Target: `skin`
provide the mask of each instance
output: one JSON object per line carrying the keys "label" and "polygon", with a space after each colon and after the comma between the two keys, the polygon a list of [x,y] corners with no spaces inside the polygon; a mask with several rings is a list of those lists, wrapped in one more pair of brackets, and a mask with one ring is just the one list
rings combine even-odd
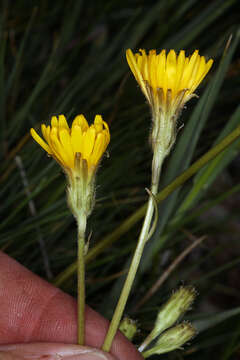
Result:
{"label": "skin", "polygon": [[61,359],[65,358],[71,360],[76,359],[89,360],[93,359],[120,360],[139,360],[143,359],[139,352],[134,347],[122,334],[118,332],[112,346],[111,355],[104,353],[99,350],[103,342],[108,326],[108,321],[89,307],[86,308],[86,348],[71,344],[76,344],[77,335],[76,312],[76,301],[71,297],[34,274],[4,253],[0,252],[0,302],[1,306],[0,319],[0,360],[41,359],[48,360]]}

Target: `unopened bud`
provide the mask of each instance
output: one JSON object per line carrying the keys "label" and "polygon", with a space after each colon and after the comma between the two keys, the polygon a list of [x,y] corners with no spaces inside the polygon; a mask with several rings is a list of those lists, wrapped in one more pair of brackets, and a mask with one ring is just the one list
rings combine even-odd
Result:
{"label": "unopened bud", "polygon": [[190,308],[196,296],[196,292],[194,288],[190,286],[186,287],[181,286],[170,298],[161,308],[159,312],[153,329],[147,337],[139,348],[140,353],[156,338],[165,330],[169,328],[174,325],[179,318]]}
{"label": "unopened bud", "polygon": [[180,349],[182,345],[183,345],[195,336],[196,332],[195,328],[189,323],[185,322],[182,323],[164,332],[160,337],[154,347],[144,352],[143,355],[146,358],[152,355],[157,354],[161,354],[170,352],[177,349]]}
{"label": "unopened bud", "polygon": [[124,317],[120,324],[119,329],[125,336],[126,337],[131,341],[134,337],[137,331],[137,325],[136,321],[135,321],[131,319],[126,316],[127,317]]}
{"label": "unopened bud", "polygon": [[157,335],[158,335],[166,329],[170,327],[190,308],[196,296],[196,292],[194,288],[190,286],[186,287],[181,286],[170,298],[162,307],[159,312],[156,320],[154,329]]}

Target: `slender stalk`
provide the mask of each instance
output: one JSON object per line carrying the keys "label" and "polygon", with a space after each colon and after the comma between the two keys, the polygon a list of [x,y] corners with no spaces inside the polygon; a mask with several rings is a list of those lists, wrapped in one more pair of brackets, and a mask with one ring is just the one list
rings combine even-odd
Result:
{"label": "slender stalk", "polygon": [[[117,305],[106,336],[102,349],[104,351],[109,352],[111,348],[112,343],[118,328],[128,297],[130,293],[141,258],[145,245],[147,241],[152,219],[154,210],[154,206],[153,201],[151,197],[149,197],[148,201],[146,214],[138,241],[138,243],[132,260],[126,280],[124,285]],[[152,167],[152,178],[151,191],[153,195],[157,194],[161,168],[165,155],[155,149],[153,156]]]}
{"label": "slender stalk", "polygon": [[78,304],[77,308],[78,312],[77,319],[78,317],[78,330],[77,341],[78,345],[84,345],[85,339],[85,237],[86,221],[86,217],[84,213],[77,219],[78,227],[78,269],[77,273],[78,277]]}

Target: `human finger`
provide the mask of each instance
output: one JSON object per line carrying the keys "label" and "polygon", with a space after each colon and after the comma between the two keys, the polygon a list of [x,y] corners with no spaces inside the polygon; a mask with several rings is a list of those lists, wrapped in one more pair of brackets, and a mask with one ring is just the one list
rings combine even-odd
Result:
{"label": "human finger", "polygon": [[[14,260],[0,251],[0,301],[1,305],[0,326],[0,344],[6,344],[36,342],[42,341],[47,342],[61,342],[73,344],[77,342],[77,320],[76,301],[71,297],[31,272]],[[86,324],[85,328],[86,340],[86,344],[100,349],[108,328],[109,322],[88,306],[86,309]],[[111,353],[120,359],[130,359],[134,360],[142,359],[142,357],[132,344],[118,331],[112,346]]]}
{"label": "human finger", "polygon": [[35,360],[42,359],[57,360],[61,359],[62,360],[117,360],[112,355],[104,352],[96,348],[74,345],[70,345],[55,343],[32,343],[29,344],[0,345],[0,360],[24,360],[28,359]]}

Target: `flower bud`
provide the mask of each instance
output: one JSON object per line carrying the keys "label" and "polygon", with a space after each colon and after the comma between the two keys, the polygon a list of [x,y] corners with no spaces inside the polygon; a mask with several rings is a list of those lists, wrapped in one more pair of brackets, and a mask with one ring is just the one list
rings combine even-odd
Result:
{"label": "flower bud", "polygon": [[174,325],[179,318],[188,310],[189,310],[196,296],[196,292],[194,288],[190,286],[186,287],[182,286],[174,293],[173,293],[169,300],[162,306],[159,312],[153,329],[144,341],[139,348],[140,353],[156,338],[165,330],[169,328]]}
{"label": "flower bud", "polygon": [[188,322],[184,322],[164,332],[160,337],[154,347],[144,352],[143,355],[146,358],[152,355],[157,354],[161,354],[170,352],[177,349],[180,349],[183,344],[184,346],[184,344],[195,336],[196,332],[195,328],[189,323]]}
{"label": "flower bud", "polygon": [[125,336],[126,337],[131,341],[134,337],[137,331],[137,325],[136,321],[133,320],[126,316],[125,316],[121,322],[119,328],[119,329]]}
{"label": "flower bud", "polygon": [[169,300],[163,305],[158,314],[155,324],[154,330],[157,337],[161,333],[166,329],[170,327],[190,308],[196,296],[196,292],[194,288],[190,286],[186,287],[182,286],[174,293],[173,293]]}

